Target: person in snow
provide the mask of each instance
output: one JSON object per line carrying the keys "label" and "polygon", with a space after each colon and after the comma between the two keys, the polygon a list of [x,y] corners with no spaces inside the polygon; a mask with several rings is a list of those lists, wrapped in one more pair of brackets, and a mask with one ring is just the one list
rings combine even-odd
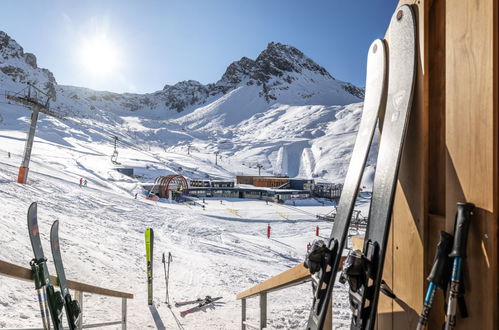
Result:
{"label": "person in snow", "polygon": [[80,187],[82,187],[83,182],[83,178],[80,178],[79,183]]}
{"label": "person in snow", "polygon": [[87,180],[85,178],[84,183],[85,188],[87,185]]}

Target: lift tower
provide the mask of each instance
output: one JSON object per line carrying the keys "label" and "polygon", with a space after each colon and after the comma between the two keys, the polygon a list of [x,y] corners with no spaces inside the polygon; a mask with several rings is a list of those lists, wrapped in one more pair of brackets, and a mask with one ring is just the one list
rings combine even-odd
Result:
{"label": "lift tower", "polygon": [[30,158],[38,119],[40,112],[62,119],[62,118],[50,110],[49,107],[50,96],[29,82],[28,83],[28,87],[17,93],[13,94],[6,94],[7,99],[20,103],[26,106],[32,110],[31,121],[27,135],[27,139],[25,147],[23,160],[19,170],[18,178],[17,182],[23,184],[27,182]]}

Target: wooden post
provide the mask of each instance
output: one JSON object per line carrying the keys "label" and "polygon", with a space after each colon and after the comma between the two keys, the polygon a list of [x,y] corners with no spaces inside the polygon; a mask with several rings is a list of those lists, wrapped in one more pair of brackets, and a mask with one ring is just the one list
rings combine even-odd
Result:
{"label": "wooden post", "polygon": [[75,290],[75,298],[78,302],[80,307],[80,314],[79,318],[77,322],[77,328],[78,330],[82,330],[83,326],[83,292],[81,291]]}
{"label": "wooden post", "polygon": [[122,330],[126,330],[127,326],[127,300],[126,298],[122,298],[122,321],[121,326],[122,324]]}
{"label": "wooden post", "polygon": [[265,329],[267,325],[267,292],[264,292],[260,293],[260,329]]}
{"label": "wooden post", "polygon": [[242,330],[246,330],[246,323],[245,325],[246,318],[246,298],[243,298],[241,302],[242,314],[241,324],[241,328]]}

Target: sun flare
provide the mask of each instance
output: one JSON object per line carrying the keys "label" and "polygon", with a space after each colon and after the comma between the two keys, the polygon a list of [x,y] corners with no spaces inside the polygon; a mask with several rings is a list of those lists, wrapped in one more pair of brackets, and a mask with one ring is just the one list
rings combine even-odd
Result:
{"label": "sun flare", "polygon": [[118,65],[118,52],[115,45],[105,36],[96,36],[92,38],[83,40],[81,46],[80,54],[81,62],[86,70],[93,75],[103,76],[108,75],[114,72]]}

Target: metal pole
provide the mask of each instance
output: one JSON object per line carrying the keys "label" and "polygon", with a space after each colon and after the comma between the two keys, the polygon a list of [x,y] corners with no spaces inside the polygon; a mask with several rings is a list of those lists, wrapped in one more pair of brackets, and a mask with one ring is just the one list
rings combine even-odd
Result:
{"label": "metal pole", "polygon": [[261,294],[260,292],[260,329],[265,329],[267,325],[267,294],[266,292],[262,292]]}
{"label": "metal pole", "polygon": [[78,301],[80,308],[80,315],[77,322],[77,328],[78,330],[82,330],[83,328],[83,292],[81,291],[75,291],[75,296],[77,301]]}
{"label": "metal pole", "polygon": [[25,148],[23,161],[20,167],[18,177],[18,183],[25,184],[27,181],[29,166],[30,159],[36,128],[39,112],[38,110],[33,110],[31,117],[31,122],[30,127],[28,131],[26,144]]}
{"label": "metal pole", "polygon": [[243,298],[241,304],[242,302],[242,313],[241,328],[242,330],[246,330],[246,323],[245,325],[246,319],[246,298]]}
{"label": "metal pole", "polygon": [[126,298],[122,298],[122,330],[126,330],[127,326],[127,300]]}
{"label": "metal pole", "polygon": [[167,299],[167,303],[169,306],[169,287],[168,289],[169,283],[169,277],[170,263],[172,260],[172,256],[170,252],[168,254],[168,261],[167,278],[166,289]]}

